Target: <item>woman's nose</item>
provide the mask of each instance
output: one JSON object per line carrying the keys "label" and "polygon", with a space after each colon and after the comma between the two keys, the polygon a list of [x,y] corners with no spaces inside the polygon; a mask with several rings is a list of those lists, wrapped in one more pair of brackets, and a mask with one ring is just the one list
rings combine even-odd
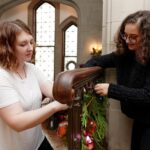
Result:
{"label": "woman's nose", "polygon": [[29,42],[28,47],[28,51],[33,51],[33,44],[30,44]]}

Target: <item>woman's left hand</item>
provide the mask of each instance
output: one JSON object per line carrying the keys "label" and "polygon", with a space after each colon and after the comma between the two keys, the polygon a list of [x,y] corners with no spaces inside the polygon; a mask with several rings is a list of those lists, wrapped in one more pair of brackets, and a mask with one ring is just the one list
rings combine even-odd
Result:
{"label": "woman's left hand", "polygon": [[94,89],[96,93],[102,96],[107,96],[108,92],[109,84],[107,83],[99,83],[95,85]]}

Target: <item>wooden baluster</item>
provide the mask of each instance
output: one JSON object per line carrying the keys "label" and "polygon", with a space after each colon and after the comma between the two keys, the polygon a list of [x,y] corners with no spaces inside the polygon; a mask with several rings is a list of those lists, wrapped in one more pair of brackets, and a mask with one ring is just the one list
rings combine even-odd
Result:
{"label": "wooden baluster", "polygon": [[80,150],[81,144],[81,116],[80,118],[81,114],[81,97],[76,97],[73,102],[72,108],[69,111],[68,118],[68,122],[69,126],[68,131],[69,135],[68,133],[68,140],[69,144],[68,146],[69,150]]}

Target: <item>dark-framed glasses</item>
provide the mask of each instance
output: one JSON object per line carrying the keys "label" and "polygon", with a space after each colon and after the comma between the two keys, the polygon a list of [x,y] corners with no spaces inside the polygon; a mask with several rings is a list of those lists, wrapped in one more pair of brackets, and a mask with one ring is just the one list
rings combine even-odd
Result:
{"label": "dark-framed glasses", "polygon": [[139,36],[140,35],[132,34],[129,35],[125,33],[123,34],[121,34],[121,38],[126,41],[128,40],[129,42],[133,44],[137,43],[137,40]]}

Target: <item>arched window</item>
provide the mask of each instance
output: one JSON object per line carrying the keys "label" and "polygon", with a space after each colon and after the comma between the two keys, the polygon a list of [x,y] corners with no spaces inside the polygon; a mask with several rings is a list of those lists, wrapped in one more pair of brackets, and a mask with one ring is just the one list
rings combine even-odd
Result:
{"label": "arched window", "polygon": [[66,29],[64,33],[65,35],[64,37],[65,41],[64,41],[65,43],[64,46],[65,44],[64,49],[64,70],[70,70],[75,69],[77,61],[77,37],[78,29],[76,25],[73,24],[71,25]]}
{"label": "arched window", "polygon": [[46,2],[43,2],[36,10],[36,14],[35,12],[36,18],[35,26],[36,44],[37,44],[36,47],[35,64],[41,71],[45,73],[49,80],[53,80],[54,78],[54,56],[55,38],[55,7],[50,4]]}
{"label": "arched window", "polygon": [[54,80],[55,76],[62,71],[66,70],[66,64],[68,68],[68,69],[72,69],[75,67],[77,60],[77,16],[76,12],[74,8],[68,5],[62,3],[46,0],[37,0],[32,2],[31,2],[29,6],[29,25],[31,28],[34,34],[36,41],[36,53],[35,58],[33,61],[38,68],[42,70],[41,71],[45,73],[49,80]]}

